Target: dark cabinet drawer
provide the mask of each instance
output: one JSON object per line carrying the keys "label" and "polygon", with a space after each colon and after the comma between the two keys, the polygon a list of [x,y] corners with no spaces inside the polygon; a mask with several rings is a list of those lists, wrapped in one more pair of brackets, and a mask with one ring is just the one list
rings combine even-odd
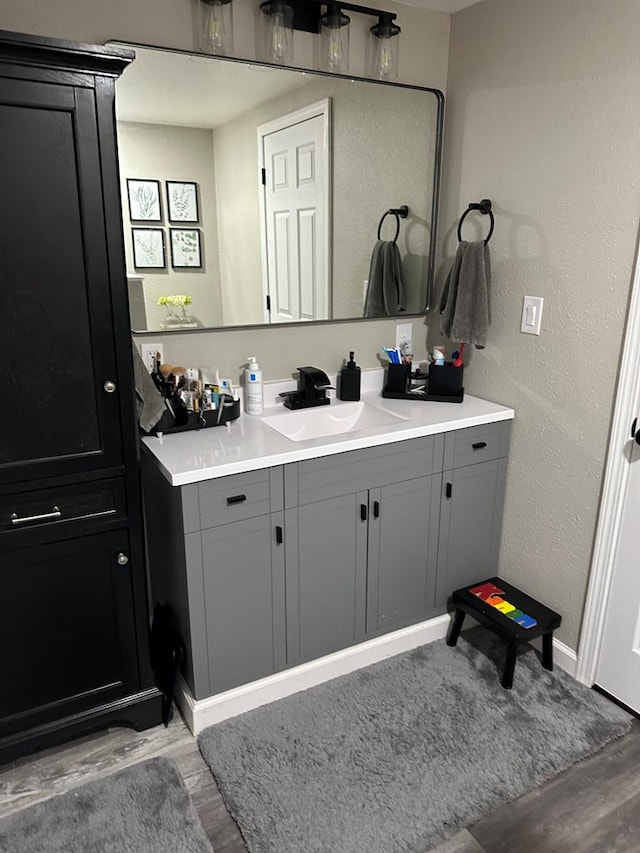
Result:
{"label": "dark cabinet drawer", "polygon": [[126,520],[126,505],[123,481],[118,479],[10,494],[0,496],[0,542],[4,545],[16,546],[17,540],[28,539],[30,544],[44,539],[59,538],[82,533],[84,529],[93,530],[99,525]]}

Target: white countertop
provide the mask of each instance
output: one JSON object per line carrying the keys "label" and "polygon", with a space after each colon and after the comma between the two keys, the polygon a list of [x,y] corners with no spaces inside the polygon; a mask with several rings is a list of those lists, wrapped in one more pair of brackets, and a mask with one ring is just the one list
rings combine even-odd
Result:
{"label": "white countertop", "polygon": [[[303,441],[293,441],[263,423],[260,417],[243,414],[228,426],[214,427],[158,437],[143,437],[143,444],[153,455],[162,471],[172,485],[177,486],[293,462],[440,433],[514,418],[512,409],[469,395],[460,403],[383,399],[379,391],[382,381],[382,371],[363,371],[362,401],[401,416],[405,419],[389,425]],[[280,402],[275,404],[278,392],[296,387],[294,383],[265,383],[265,417],[280,413],[284,419],[289,413]],[[330,407],[348,406],[333,398]]]}

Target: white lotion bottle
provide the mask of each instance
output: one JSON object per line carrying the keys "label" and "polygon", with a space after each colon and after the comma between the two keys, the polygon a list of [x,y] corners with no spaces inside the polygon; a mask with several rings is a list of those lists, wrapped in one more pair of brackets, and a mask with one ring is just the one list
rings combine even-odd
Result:
{"label": "white lotion bottle", "polygon": [[244,371],[245,401],[245,413],[252,415],[261,415],[263,412],[263,393],[262,372],[255,357],[251,356],[248,360],[249,365]]}

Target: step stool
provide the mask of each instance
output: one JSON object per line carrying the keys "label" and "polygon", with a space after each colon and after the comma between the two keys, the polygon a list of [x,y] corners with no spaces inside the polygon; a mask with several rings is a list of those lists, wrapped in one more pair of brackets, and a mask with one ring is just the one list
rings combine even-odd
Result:
{"label": "step stool", "polygon": [[[447,645],[455,647],[467,613],[482,625],[507,641],[506,659],[501,683],[504,689],[512,689],[518,643],[522,641],[528,642],[541,636],[543,648],[542,655],[542,666],[548,670],[553,670],[553,631],[561,625],[561,616],[498,577],[494,577],[456,590],[451,597],[451,602],[456,609],[447,636]],[[529,628],[522,626],[493,606],[474,594],[469,590],[489,582],[505,592],[499,597],[536,620],[537,624]]]}

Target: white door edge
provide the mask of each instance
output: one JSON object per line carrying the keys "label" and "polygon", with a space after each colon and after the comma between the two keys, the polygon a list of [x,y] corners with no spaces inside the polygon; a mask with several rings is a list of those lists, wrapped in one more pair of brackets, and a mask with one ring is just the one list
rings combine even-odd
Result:
{"label": "white door edge", "polygon": [[629,446],[631,425],[640,407],[640,276],[640,258],[637,244],[628,314],[624,336],[604,478],[579,646],[576,673],[577,680],[590,686],[595,683],[605,625],[605,621],[614,571],[629,475],[629,453],[624,451]]}

